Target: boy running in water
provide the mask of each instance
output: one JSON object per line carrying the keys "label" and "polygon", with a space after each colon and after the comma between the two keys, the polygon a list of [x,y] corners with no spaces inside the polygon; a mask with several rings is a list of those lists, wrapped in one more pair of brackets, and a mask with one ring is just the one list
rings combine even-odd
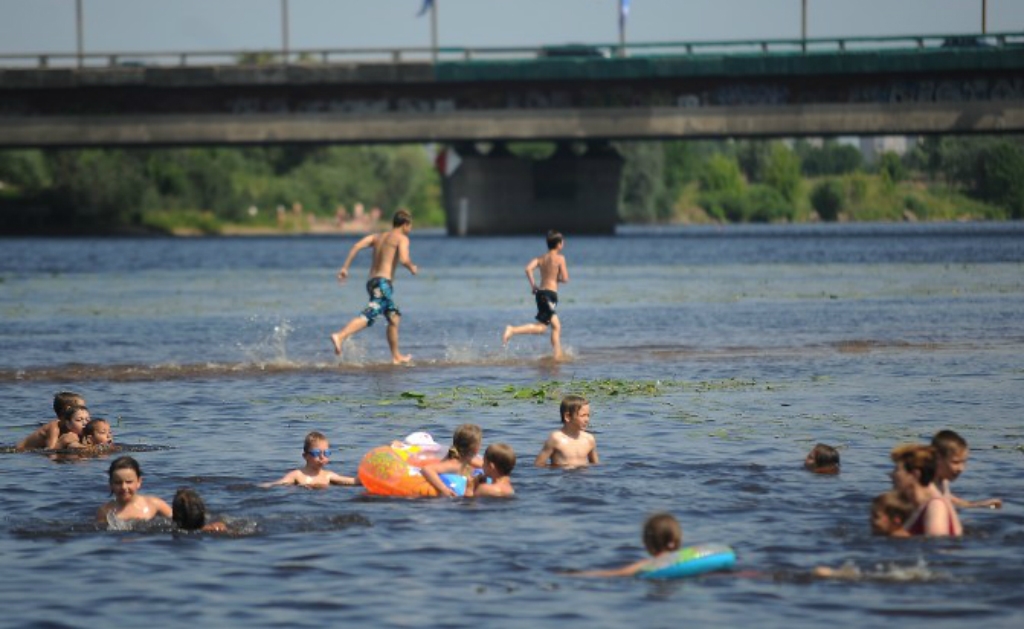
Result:
{"label": "boy running in water", "polygon": [[[553,230],[548,232],[547,239],[548,253],[531,260],[524,269],[535,297],[538,311],[536,318],[538,322],[516,326],[506,326],[502,338],[503,345],[507,346],[511,338],[518,334],[543,334],[550,325],[551,331],[551,340],[554,360],[561,360],[563,356],[560,340],[561,325],[556,312],[558,298],[557,291],[557,283],[567,283],[569,279],[565,257],[561,253],[564,246],[563,235]],[[534,269],[540,269],[540,285],[535,282]]]}
{"label": "boy running in water", "polygon": [[419,270],[411,261],[409,254],[409,236],[412,226],[411,214],[405,210],[400,210],[395,213],[391,230],[377,234],[368,235],[353,245],[337,276],[340,284],[348,278],[349,268],[359,250],[370,247],[373,251],[373,258],[370,270],[370,280],[365,284],[370,300],[366,308],[342,329],[330,336],[335,353],[340,356],[345,339],[371,325],[378,316],[383,314],[388,323],[387,336],[393,364],[408,363],[412,357],[399,353],[399,326],[401,314],[392,299],[394,270],[397,263],[405,267],[415,276]]}

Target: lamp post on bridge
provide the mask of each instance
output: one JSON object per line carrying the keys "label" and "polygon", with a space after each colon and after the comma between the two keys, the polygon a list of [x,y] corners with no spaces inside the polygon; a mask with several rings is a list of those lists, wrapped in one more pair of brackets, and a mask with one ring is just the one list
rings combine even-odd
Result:
{"label": "lamp post on bridge", "polygon": [[82,0],[76,0],[76,40],[77,62],[79,68],[83,67],[83,57],[84,53],[83,38],[83,25],[82,4]]}
{"label": "lamp post on bridge", "polygon": [[802,50],[806,53],[807,27],[807,4],[808,0],[802,0],[801,15],[801,30]]}
{"label": "lamp post on bridge", "polygon": [[983,35],[987,34],[987,0],[982,0],[981,15],[981,32]]}
{"label": "lamp post on bridge", "polygon": [[282,62],[284,65],[288,65],[289,45],[289,41],[288,0],[281,0],[282,39]]}

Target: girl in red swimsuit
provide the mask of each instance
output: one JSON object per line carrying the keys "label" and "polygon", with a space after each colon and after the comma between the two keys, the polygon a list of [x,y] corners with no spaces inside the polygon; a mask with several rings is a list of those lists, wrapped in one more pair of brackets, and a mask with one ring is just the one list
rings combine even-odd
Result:
{"label": "girl in red swimsuit", "polygon": [[916,508],[902,529],[904,535],[957,536],[962,535],[962,528],[954,508],[948,499],[944,497],[934,482],[937,463],[937,453],[934,447],[923,445],[906,445],[895,448],[890,455],[895,465],[891,476],[894,488]]}

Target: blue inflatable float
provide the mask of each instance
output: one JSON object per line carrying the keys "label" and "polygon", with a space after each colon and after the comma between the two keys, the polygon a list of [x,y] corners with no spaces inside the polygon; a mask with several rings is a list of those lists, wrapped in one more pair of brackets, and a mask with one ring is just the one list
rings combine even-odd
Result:
{"label": "blue inflatable float", "polygon": [[715,571],[732,569],[735,565],[736,559],[735,552],[729,546],[722,544],[703,544],[685,547],[653,561],[650,566],[639,572],[636,576],[646,579],[672,579],[693,576]]}

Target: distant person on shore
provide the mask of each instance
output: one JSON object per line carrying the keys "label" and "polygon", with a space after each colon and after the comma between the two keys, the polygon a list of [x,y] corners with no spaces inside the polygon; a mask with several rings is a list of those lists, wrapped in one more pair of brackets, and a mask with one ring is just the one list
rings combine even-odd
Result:
{"label": "distant person on shore", "polygon": [[411,356],[401,354],[399,350],[399,328],[401,313],[393,300],[393,279],[396,263],[406,267],[415,276],[419,268],[410,260],[408,236],[412,228],[412,217],[408,211],[400,210],[395,213],[391,230],[377,234],[368,235],[353,245],[337,276],[341,284],[347,279],[350,265],[359,251],[366,248],[373,249],[373,258],[370,270],[370,278],[366,285],[370,300],[366,308],[342,329],[330,336],[336,355],[341,355],[344,341],[352,335],[372,325],[375,319],[382,314],[388,322],[387,337],[393,364],[409,363]]}
{"label": "distant person on shore", "polygon": [[561,401],[560,410],[562,428],[551,433],[534,461],[536,466],[552,466],[575,467],[597,464],[599,460],[595,437],[586,431],[590,422],[590,405],[586,399],[577,395],[568,395]]}
{"label": "distant person on shore", "polygon": [[483,458],[482,475],[478,475],[469,482],[465,493],[466,497],[510,497],[515,494],[510,477],[516,463],[516,455],[511,446],[503,443],[496,443],[489,446],[485,451]]}
{"label": "distant person on shore", "polygon": [[61,435],[68,431],[64,417],[68,407],[76,407],[87,408],[85,399],[81,395],[66,391],[55,394],[53,401],[53,407],[56,418],[41,426],[17,445],[16,450],[20,451],[38,449],[55,449]]}
{"label": "distant person on shore", "polygon": [[951,493],[950,484],[954,481],[965,471],[969,450],[966,440],[953,430],[941,430],[933,437],[931,444],[936,450],[938,456],[936,476],[936,483],[940,490],[951,502],[955,507],[966,508],[987,508],[998,509],[1002,507],[1002,499],[994,498],[975,501],[971,501],[960,498]]}
{"label": "distant person on shore", "polygon": [[811,450],[806,457],[804,463],[805,469],[817,474],[826,474],[831,475],[838,474],[840,470],[840,456],[837,449],[826,444],[818,443]]}
{"label": "distant person on shore", "polygon": [[[554,360],[561,360],[563,356],[560,340],[561,326],[556,310],[558,299],[557,289],[559,283],[567,283],[569,279],[565,257],[561,253],[564,247],[564,238],[559,232],[552,230],[547,233],[548,253],[531,260],[524,269],[535,298],[537,307],[536,323],[532,323],[515,326],[506,326],[502,338],[503,346],[507,346],[512,337],[519,334],[543,334],[550,328]],[[536,283],[534,273],[536,269],[540,269],[540,285]]]}
{"label": "distant person on shore", "polygon": [[570,572],[573,576],[590,577],[623,577],[634,576],[645,569],[653,566],[658,559],[677,551],[682,547],[683,534],[680,524],[673,515],[666,513],[659,513],[648,518],[645,522],[642,534],[644,545],[650,557],[616,569],[597,570],[576,572]]}
{"label": "distant person on shore", "polygon": [[260,485],[265,488],[281,485],[297,485],[312,488],[325,488],[331,485],[360,485],[358,479],[340,475],[325,468],[332,454],[327,437],[320,432],[312,431],[305,437],[303,449],[304,467],[293,470],[278,480]]}
{"label": "distant person on shore", "polygon": [[132,456],[122,456],[112,462],[108,471],[110,493],[115,497],[99,508],[96,517],[96,522],[113,529],[120,528],[119,523],[131,520],[150,520],[158,516],[172,517],[172,509],[165,501],[159,498],[138,493],[142,485],[142,472],[138,463]]}

